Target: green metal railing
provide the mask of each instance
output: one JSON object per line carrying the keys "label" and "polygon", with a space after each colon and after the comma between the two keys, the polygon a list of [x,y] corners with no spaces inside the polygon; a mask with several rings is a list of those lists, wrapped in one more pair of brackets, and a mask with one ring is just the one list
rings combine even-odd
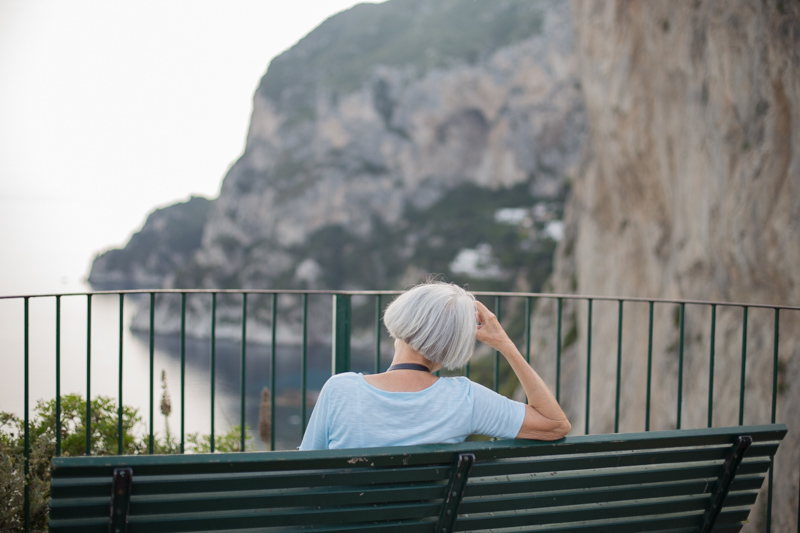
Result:
{"label": "green metal railing", "polygon": [[[92,297],[113,295],[118,297],[119,320],[118,433],[118,454],[123,452],[123,333],[126,327],[124,313],[125,299],[144,296],[149,314],[149,403],[148,452],[154,453],[154,362],[156,331],[155,324],[156,297],[166,294],[180,295],[180,453],[185,452],[185,418],[187,315],[187,295],[210,294],[210,450],[215,451],[215,393],[217,354],[218,296],[224,296],[228,302],[233,297],[241,297],[240,352],[240,450],[246,450],[245,416],[248,332],[248,297],[271,297],[270,352],[270,448],[275,450],[276,416],[275,410],[277,325],[280,320],[279,299],[299,300],[300,313],[301,435],[305,430],[309,413],[307,400],[309,298],[331,298],[333,320],[331,326],[331,374],[350,371],[352,331],[375,331],[374,372],[381,372],[382,342],[388,340],[381,323],[383,308],[398,291],[192,290],[146,290],[0,297],[0,303],[5,300],[23,300],[24,343],[22,356],[24,360],[24,445],[26,479],[29,474],[30,441],[29,436],[29,373],[30,299],[53,299],[55,307],[55,393],[56,455],[61,455],[61,409],[62,303],[65,298],[86,298],[86,454],[91,454]],[[717,312],[720,308],[742,310],[741,345],[739,380],[738,423],[743,426],[747,385],[748,310],[771,310],[774,324],[772,339],[772,388],[770,402],[770,422],[776,423],[777,411],[781,313],[799,313],[800,307],[703,301],[580,296],[527,293],[497,293],[475,292],[478,298],[493,302],[494,312],[502,321],[509,317],[522,323],[518,336],[526,359],[530,361],[535,334],[531,330],[535,303],[549,303],[554,313],[555,338],[551,344],[552,352],[537,354],[538,360],[554,357],[555,378],[551,380],[557,398],[562,404],[562,357],[575,351],[575,342],[566,347],[563,332],[565,306],[573,310],[570,329],[581,328],[575,311],[585,304],[585,326],[582,331],[585,342],[585,380],[584,433],[590,433],[593,332],[595,304],[610,302],[616,305],[616,348],[613,428],[619,433],[623,367],[623,324],[625,304],[647,305],[647,370],[644,429],[650,432],[653,382],[654,320],[656,306],[677,306],[677,378],[675,428],[682,427],[684,394],[686,307],[710,309],[708,368],[707,426],[712,428],[714,417],[714,380],[716,356]],[[354,324],[353,297],[374,298],[373,324],[365,323]],[[491,386],[497,391],[501,386],[501,360],[499,352],[494,352]],[[768,496],[765,529],[771,531],[772,511],[773,471],[769,475]],[[25,486],[25,531],[29,530],[29,488]],[[503,304],[509,301],[515,304],[509,313]],[[575,401],[569,397],[570,409],[576,410]],[[594,347],[602,353],[609,353],[606,347]],[[469,377],[471,364],[463,372]]]}

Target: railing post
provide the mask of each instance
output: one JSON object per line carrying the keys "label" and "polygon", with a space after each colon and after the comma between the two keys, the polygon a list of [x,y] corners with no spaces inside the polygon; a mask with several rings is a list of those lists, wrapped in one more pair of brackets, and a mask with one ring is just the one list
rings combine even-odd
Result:
{"label": "railing post", "polygon": [[148,451],[151,456],[155,453],[154,446],[154,356],[154,319],[155,293],[150,292],[149,317],[149,392],[149,424],[148,447]]}
{"label": "railing post", "polygon": [[346,294],[334,294],[333,299],[333,320],[332,329],[333,333],[332,346],[332,374],[335,375],[350,370],[350,339],[351,317],[351,296]]}
{"label": "railing post", "polygon": [[55,454],[57,457],[61,456],[61,392],[60,388],[61,376],[61,354],[60,350],[61,342],[61,295],[56,295],[56,344],[55,348],[56,360],[56,378],[55,417],[56,439],[56,449]]}
{"label": "railing post", "polygon": [[181,351],[181,410],[180,417],[181,433],[180,450],[181,454],[185,453],[185,378],[186,356],[186,292],[181,292],[181,339],[180,343]]}
{"label": "railing post", "polygon": [[24,530],[26,533],[30,531],[31,520],[30,511],[30,442],[29,427],[30,423],[29,416],[29,353],[30,349],[29,344],[29,298],[25,296],[24,301],[24,400],[24,491]]}
{"label": "railing post", "polygon": [[682,388],[683,380],[684,358],[684,341],[685,319],[685,303],[680,303],[679,320],[679,357],[678,380],[677,403],[677,429],[681,429],[682,407],[682,397],[683,393]]}
{"label": "railing post", "polygon": [[87,351],[86,378],[87,382],[86,405],[85,443],[85,455],[91,455],[91,323],[92,295],[88,293],[87,298]]}
{"label": "railing post", "polygon": [[382,304],[382,298],[379,293],[376,297],[376,349],[375,372],[376,374],[381,372],[381,326]]}
{"label": "railing post", "polygon": [[715,351],[716,309],[716,305],[711,305],[711,321],[710,344],[709,375],[708,398],[708,420],[707,424],[709,428],[713,426],[713,405],[714,383]]}
{"label": "railing post", "polygon": [[562,322],[563,300],[562,298],[558,298],[557,303],[557,329],[556,352],[556,400],[560,403],[560,385],[561,363],[562,339]]}
{"label": "railing post", "polygon": [[124,327],[124,294],[119,292],[119,342],[118,365],[119,370],[118,381],[118,425],[117,429],[118,435],[118,455],[122,455],[124,451],[124,428],[123,421],[124,417],[123,396],[123,349]]}
{"label": "railing post", "polygon": [[739,420],[739,426],[743,425],[744,419],[744,411],[745,391],[747,342],[748,312],[746,305],[743,309],[742,343],[741,369],[740,386]]}
{"label": "railing post", "polygon": [[592,319],[592,314],[593,300],[588,298],[588,312],[587,335],[587,361],[586,392],[585,421],[585,434],[588,435],[590,426],[590,413],[591,397],[590,393],[591,375],[591,359]]}
{"label": "railing post", "polygon": [[275,401],[276,395],[276,339],[277,303],[277,292],[272,294],[272,309],[271,332],[270,386],[270,450],[274,451],[276,447],[276,430],[277,426],[276,421]]}
{"label": "railing post", "polygon": [[246,392],[246,332],[247,310],[247,292],[243,293],[242,308],[242,325],[241,348],[241,358],[240,369],[241,373],[240,380],[240,390],[241,394],[240,411],[241,428],[240,429],[240,451],[245,452],[245,427],[246,423],[245,414]]}
{"label": "railing post", "polygon": [[214,454],[215,446],[215,374],[216,352],[216,311],[217,293],[213,291],[212,296],[211,321],[211,337],[210,341],[211,347],[210,374],[210,452]]}
{"label": "railing post", "polygon": [[301,437],[305,434],[307,419],[307,359],[308,355],[307,351],[307,330],[308,308],[308,293],[304,293],[302,299],[303,304],[302,327],[302,348],[301,371]]}
{"label": "railing post", "polygon": [[650,418],[651,400],[652,378],[652,359],[653,337],[653,327],[654,305],[654,301],[650,300],[649,305],[648,340],[647,367],[646,403],[645,411],[645,431],[650,431]]}
{"label": "railing post", "polygon": [[[493,389],[496,393],[499,388],[499,376],[500,352],[495,349],[494,368]],[[495,296],[495,314],[499,323],[502,317],[501,312],[501,299],[499,296]]]}
{"label": "railing post", "polygon": [[619,300],[618,305],[618,318],[617,353],[616,384],[615,413],[614,433],[619,433],[620,405],[621,370],[622,366],[622,333],[623,311],[623,300]]}

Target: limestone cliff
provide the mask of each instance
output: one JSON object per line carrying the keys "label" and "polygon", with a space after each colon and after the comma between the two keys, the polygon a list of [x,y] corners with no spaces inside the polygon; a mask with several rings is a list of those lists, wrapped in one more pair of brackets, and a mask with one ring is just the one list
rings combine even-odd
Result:
{"label": "limestone cliff", "polygon": [[[546,226],[560,217],[570,177],[577,167],[586,125],[577,73],[568,3],[543,1],[394,0],[381,4],[362,4],[329,19],[271,63],[256,93],[245,152],[226,175],[218,198],[213,201],[197,249],[184,263],[158,273],[166,288],[243,288],[390,289],[421,281],[427,273],[439,273],[477,289],[538,289],[550,271],[555,242]],[[269,306],[254,305],[247,330],[252,339],[268,339],[271,316]],[[209,311],[208,304],[189,305],[189,334],[204,335]],[[178,330],[176,304],[159,304],[157,324],[166,332]],[[289,302],[283,310],[298,309]]]}
{"label": "limestone cliff", "polygon": [[[565,236],[557,250],[552,286],[553,292],[619,296],[674,298],[797,305],[800,300],[800,21],[800,3],[793,1],[572,1],[572,12],[581,80],[590,127],[585,156],[565,211]],[[779,402],[777,418],[790,426],[790,436],[777,460],[775,532],[795,528],[798,496],[798,406],[800,402],[800,315],[785,311],[780,318]],[[613,431],[617,336],[617,303],[597,301],[592,318],[591,431]],[[707,424],[711,307],[686,306],[682,427],[701,427]],[[621,431],[643,431],[647,363],[648,305],[626,304],[624,317]],[[652,428],[668,429],[676,427],[679,311],[675,305],[659,304],[655,310]],[[737,425],[740,370],[742,352],[742,307],[717,308],[714,424]],[[773,310],[750,308],[747,335],[745,424],[770,421],[772,381]],[[564,398],[574,416],[573,427],[581,428],[585,395],[588,309],[584,303],[565,307]],[[554,305],[545,303],[537,312],[541,365],[551,374],[554,331]],[[749,526],[762,528],[763,512]]]}
{"label": "limestone cliff", "polygon": [[[447,253],[435,258],[425,250],[431,241],[418,244],[412,221],[428,218],[431,207],[446,202],[451,191],[471,184],[476,192],[518,188],[517,194],[532,204],[536,198],[558,198],[565,177],[576,164],[585,122],[576,79],[568,5],[539,2],[481,3],[398,0],[379,5],[361,5],[332,18],[272,62],[257,91],[245,153],[227,175],[205,231],[201,251],[174,283],[179,286],[359,288],[397,286],[405,276],[403,270],[445,272],[458,251],[448,249],[446,235],[438,235]],[[451,32],[466,46],[449,49]],[[486,40],[486,33],[503,36]],[[465,247],[481,243],[462,241]]]}

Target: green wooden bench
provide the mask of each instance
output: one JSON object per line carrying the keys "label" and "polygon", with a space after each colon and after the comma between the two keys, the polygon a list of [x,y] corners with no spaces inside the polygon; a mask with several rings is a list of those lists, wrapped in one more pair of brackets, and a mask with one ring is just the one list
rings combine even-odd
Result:
{"label": "green wooden bench", "polygon": [[202,455],[63,457],[52,460],[50,527],[53,532],[130,532],[248,530],[275,532],[314,531],[400,532],[503,531],[714,531],[737,532],[748,516],[786,427],[773,425],[569,437],[555,442],[513,440],[440,445],[300,452],[269,452]]}

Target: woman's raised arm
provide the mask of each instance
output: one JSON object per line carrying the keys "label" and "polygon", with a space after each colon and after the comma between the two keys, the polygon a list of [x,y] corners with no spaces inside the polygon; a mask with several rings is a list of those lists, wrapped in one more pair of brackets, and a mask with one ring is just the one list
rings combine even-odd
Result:
{"label": "woman's raised arm", "polygon": [[476,302],[479,324],[476,335],[477,340],[500,352],[506,359],[519,380],[527,396],[528,400],[524,421],[517,438],[544,440],[556,440],[565,436],[571,430],[571,425],[562,409],[549,389],[542,379],[526,361],[500,324],[496,316],[480,302]]}

